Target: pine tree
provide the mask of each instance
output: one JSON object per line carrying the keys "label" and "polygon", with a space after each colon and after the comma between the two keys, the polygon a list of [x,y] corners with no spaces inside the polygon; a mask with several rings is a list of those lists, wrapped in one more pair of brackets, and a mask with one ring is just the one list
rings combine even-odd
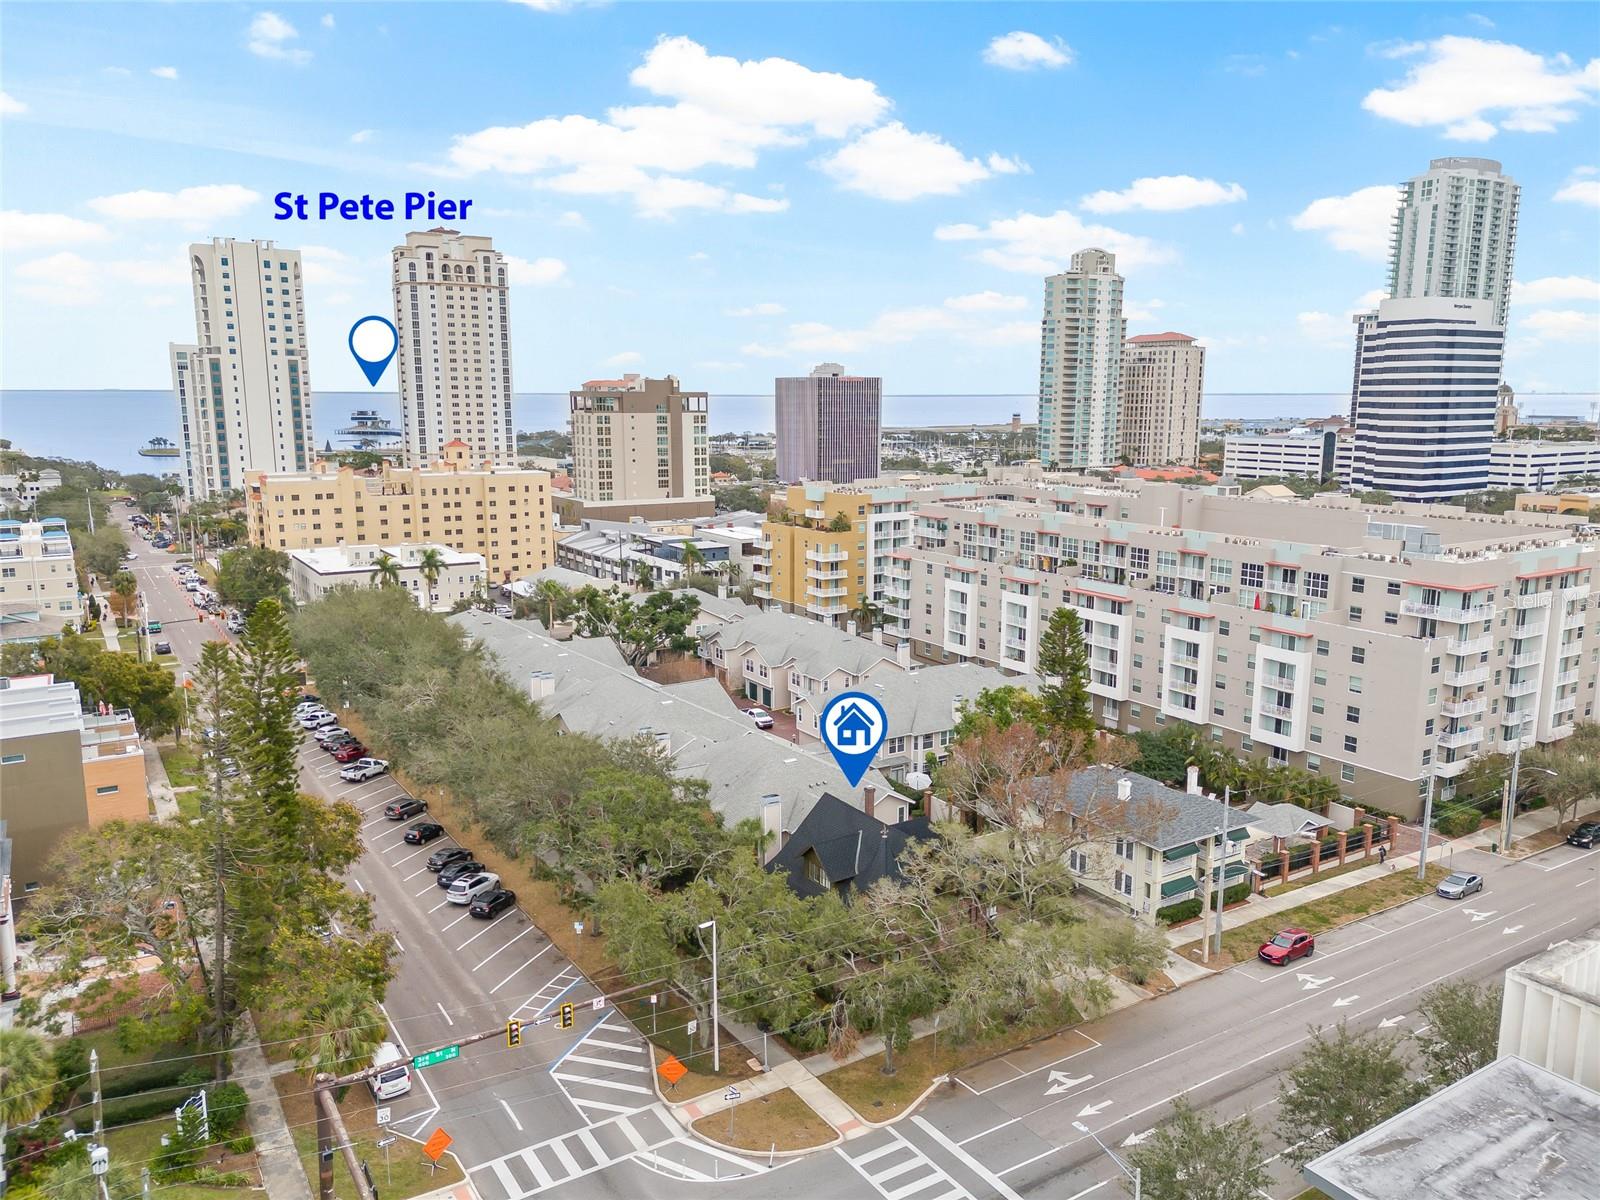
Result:
{"label": "pine tree", "polygon": [[1039,644],[1038,667],[1043,680],[1039,692],[1046,723],[1061,734],[1093,735],[1095,728],[1091,696],[1088,690],[1089,660],[1081,623],[1074,609],[1063,605],[1053,611]]}

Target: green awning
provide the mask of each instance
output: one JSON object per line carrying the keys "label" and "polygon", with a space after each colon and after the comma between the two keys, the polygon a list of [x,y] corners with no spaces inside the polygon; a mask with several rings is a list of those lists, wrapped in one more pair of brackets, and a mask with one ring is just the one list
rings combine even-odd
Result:
{"label": "green awning", "polygon": [[1194,889],[1197,885],[1196,879],[1191,875],[1184,875],[1163,882],[1161,886],[1161,897],[1167,898],[1185,893]]}
{"label": "green awning", "polygon": [[1199,854],[1199,847],[1195,842],[1163,851],[1163,859],[1169,861]]}
{"label": "green awning", "polygon": [[1246,840],[1250,836],[1246,828],[1230,829],[1228,836],[1229,840],[1234,841]]}
{"label": "green awning", "polygon": [[[1247,864],[1235,861],[1227,864],[1226,871],[1226,878],[1233,879],[1249,873],[1249,868]],[[1211,872],[1213,883],[1217,877],[1217,868],[1213,867]]]}

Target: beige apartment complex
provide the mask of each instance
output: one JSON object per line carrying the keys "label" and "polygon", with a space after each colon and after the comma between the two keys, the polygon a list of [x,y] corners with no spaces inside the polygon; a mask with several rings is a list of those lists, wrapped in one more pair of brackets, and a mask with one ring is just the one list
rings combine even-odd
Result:
{"label": "beige apartment complex", "polygon": [[484,559],[487,582],[492,586],[549,567],[554,561],[549,473],[473,463],[467,444],[454,440],[444,446],[440,459],[428,466],[396,467],[387,463],[368,471],[318,462],[310,473],[258,474],[247,480],[246,503],[251,544],[286,551],[351,544],[437,543]]}
{"label": "beige apartment complex", "polygon": [[63,628],[75,627],[83,616],[72,542],[64,517],[48,517],[35,521],[0,520],[0,640],[34,640],[59,634]]}
{"label": "beige apartment complex", "polygon": [[768,519],[762,526],[762,540],[752,575],[756,596],[768,605],[803,614],[832,625],[844,626],[863,596],[870,595],[868,517],[871,500],[867,493],[848,489],[835,489],[823,484],[799,484],[789,487],[778,519]]}
{"label": "beige apartment complex", "polygon": [[1121,377],[1122,398],[1120,420],[1124,455],[1131,463],[1143,465],[1192,464],[1198,462],[1205,351],[1195,338],[1181,333],[1166,332],[1129,337],[1124,344]]}
{"label": "beige apartment complex", "polygon": [[709,469],[708,400],[706,392],[683,392],[675,375],[653,380],[631,373],[617,380],[592,380],[569,394],[573,471],[573,498],[581,507],[580,516],[625,521],[635,514],[646,519],[711,515],[713,508]]}
{"label": "beige apartment complex", "polygon": [[515,457],[509,327],[507,264],[488,237],[463,235],[447,228],[407,234],[405,245],[394,248],[392,275],[398,348],[396,354],[406,457],[411,464],[429,462],[452,439],[466,442],[472,461],[513,462]]}

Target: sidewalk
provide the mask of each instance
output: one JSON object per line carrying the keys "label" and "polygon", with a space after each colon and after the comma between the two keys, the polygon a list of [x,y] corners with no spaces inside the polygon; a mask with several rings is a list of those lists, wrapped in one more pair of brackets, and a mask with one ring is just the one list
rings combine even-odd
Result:
{"label": "sidewalk", "polygon": [[247,1012],[241,1015],[239,1026],[241,1040],[234,1048],[234,1073],[250,1097],[246,1117],[256,1145],[259,1167],[269,1200],[312,1200],[311,1187],[300,1159],[262,1052],[252,1015]]}
{"label": "sidewalk", "polygon": [[179,815],[178,804],[158,748],[154,742],[144,739],[143,746],[147,787],[156,821],[174,821]]}

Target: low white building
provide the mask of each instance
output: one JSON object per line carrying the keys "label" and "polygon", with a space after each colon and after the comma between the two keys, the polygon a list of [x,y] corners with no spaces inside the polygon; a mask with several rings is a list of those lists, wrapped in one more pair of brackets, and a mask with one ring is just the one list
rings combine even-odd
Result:
{"label": "low white building", "polygon": [[1565,479],[1590,475],[1600,475],[1600,442],[1527,440],[1512,440],[1493,443],[1491,450],[1489,481],[1491,487],[1538,491],[1553,487]]}
{"label": "low white building", "polygon": [[0,520],[0,638],[7,640],[32,640],[57,635],[64,628],[77,626],[83,615],[72,542],[64,518],[49,517],[36,521]]}
{"label": "low white building", "polygon": [[[384,580],[379,566],[385,557],[394,560],[398,585],[408,591],[420,606],[435,611],[448,611],[459,601],[483,594],[486,567],[483,555],[465,553],[438,544],[400,544],[388,546],[372,545],[342,545],[290,551],[290,581],[293,597],[298,604],[311,603],[337,588],[381,586]],[[430,550],[438,552],[439,570],[431,585],[423,569],[424,554]]]}
{"label": "low white building", "polygon": [[1342,483],[1348,482],[1352,468],[1354,443],[1348,428],[1338,419],[1295,428],[1284,433],[1228,435],[1224,440],[1224,474],[1235,479],[1302,476],[1334,479]]}

